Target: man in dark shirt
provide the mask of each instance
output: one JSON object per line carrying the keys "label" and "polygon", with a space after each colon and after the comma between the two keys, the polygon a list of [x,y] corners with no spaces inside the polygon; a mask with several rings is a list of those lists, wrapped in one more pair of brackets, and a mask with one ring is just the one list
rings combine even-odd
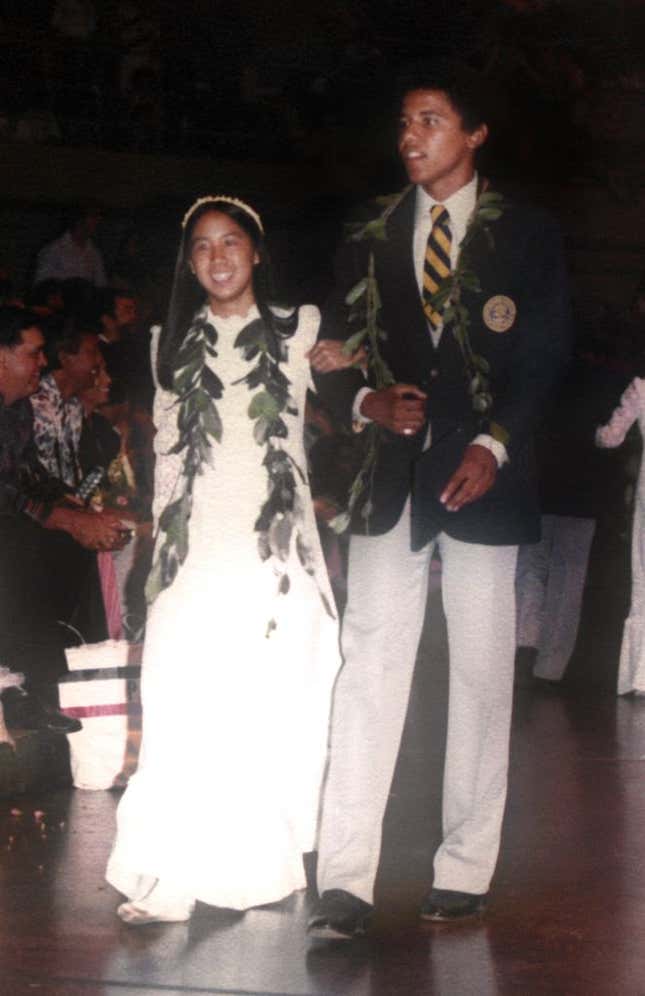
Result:
{"label": "man in dark shirt", "polygon": [[8,724],[69,731],[78,724],[55,712],[57,679],[66,669],[63,631],[58,621],[69,619],[71,592],[59,583],[60,567],[65,558],[76,556],[81,548],[92,550],[115,550],[125,540],[121,521],[115,514],[86,511],[68,492],[63,483],[49,476],[39,463],[33,440],[32,410],[27,398],[37,390],[45,360],[43,349],[44,340],[36,315],[17,307],[0,307],[0,662],[25,675],[25,686],[31,694],[26,696],[14,688],[4,693],[2,699]]}

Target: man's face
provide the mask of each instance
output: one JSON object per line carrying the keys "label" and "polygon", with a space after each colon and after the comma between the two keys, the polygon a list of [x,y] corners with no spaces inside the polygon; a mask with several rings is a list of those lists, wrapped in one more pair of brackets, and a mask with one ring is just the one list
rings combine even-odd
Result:
{"label": "man's face", "polygon": [[12,404],[21,398],[32,395],[38,389],[42,367],[46,366],[46,360],[43,351],[44,339],[40,330],[34,326],[21,331],[21,342],[13,347],[0,347],[0,390],[7,405]]}
{"label": "man's face", "polygon": [[487,128],[485,124],[470,132],[465,130],[460,116],[445,93],[439,90],[416,90],[408,93],[403,99],[399,124],[398,150],[411,182],[422,186],[427,193],[438,201],[444,200],[467,183],[473,176],[475,151],[487,138]]}
{"label": "man's face", "polygon": [[135,299],[127,296],[119,296],[115,298],[114,311],[114,316],[117,327],[121,328],[134,325],[137,319],[137,308]]}
{"label": "man's face", "polygon": [[60,364],[73,394],[77,395],[93,385],[102,362],[102,355],[100,351],[98,336],[93,333],[88,333],[82,336],[80,347],[77,353],[60,353]]}

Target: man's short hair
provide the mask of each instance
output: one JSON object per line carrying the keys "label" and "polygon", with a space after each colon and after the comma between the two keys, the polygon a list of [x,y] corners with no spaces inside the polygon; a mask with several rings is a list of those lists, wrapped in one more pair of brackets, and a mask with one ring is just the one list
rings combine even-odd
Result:
{"label": "man's short hair", "polygon": [[79,352],[84,338],[89,335],[99,335],[99,328],[90,321],[76,316],[69,316],[56,330],[54,335],[47,341],[46,352],[49,369],[60,369],[60,353],[75,355]]}
{"label": "man's short hair", "polygon": [[399,107],[407,94],[417,90],[440,91],[444,93],[461,119],[464,130],[470,133],[483,124],[490,124],[492,117],[492,98],[488,82],[481,73],[464,63],[443,59],[435,60],[415,60],[402,67],[396,80],[395,95]]}
{"label": "man's short hair", "polygon": [[22,343],[22,331],[34,327],[41,328],[41,321],[38,315],[31,311],[17,306],[1,306],[0,311],[0,348],[14,348]]}
{"label": "man's short hair", "polygon": [[106,287],[104,288],[99,288],[96,294],[96,313],[99,317],[102,315],[108,315],[114,319],[116,316],[116,301],[123,298],[134,300],[135,296],[131,290],[124,288]]}

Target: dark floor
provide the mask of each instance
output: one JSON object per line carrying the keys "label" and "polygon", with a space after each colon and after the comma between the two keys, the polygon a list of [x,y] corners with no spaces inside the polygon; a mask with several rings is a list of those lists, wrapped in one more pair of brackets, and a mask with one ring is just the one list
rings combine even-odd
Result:
{"label": "dark floor", "polygon": [[[594,588],[592,571],[585,625],[567,684],[540,688],[525,674],[518,674],[509,801],[502,849],[489,914],[479,922],[457,926],[420,925],[415,909],[429,882],[432,854],[439,833],[438,808],[446,683],[444,634],[437,595],[432,596],[406,732],[387,816],[374,932],[359,943],[309,944],[304,930],[311,897],[301,894],[275,906],[240,914],[200,906],[190,925],[124,927],[114,915],[118,897],[102,878],[114,826],[117,793],[37,789],[0,798],[0,996],[45,993],[54,996],[202,993],[261,996],[377,996],[432,994],[439,996],[500,996],[507,993],[558,996],[645,995],[645,876],[645,698],[616,698],[612,692],[624,599]],[[200,818],[198,799],[185,820]],[[621,563],[605,564],[605,581]]]}

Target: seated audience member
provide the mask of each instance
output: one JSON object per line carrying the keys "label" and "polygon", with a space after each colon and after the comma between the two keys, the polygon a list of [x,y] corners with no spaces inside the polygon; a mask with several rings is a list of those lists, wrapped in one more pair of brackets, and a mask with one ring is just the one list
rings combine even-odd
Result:
{"label": "seated audience member", "polygon": [[[59,479],[70,489],[77,490],[85,477],[79,454],[84,418],[80,394],[95,384],[98,373],[104,362],[99,349],[97,333],[80,320],[71,318],[67,320],[48,350],[53,369],[42,378],[38,391],[30,398],[34,415],[34,438],[40,461],[51,476]],[[69,586],[71,601],[75,607],[74,624],[87,642],[94,642],[108,636],[97,554],[78,548],[59,565],[61,581]]]}
{"label": "seated audience member", "polygon": [[[98,475],[93,486],[87,490],[86,499],[94,507],[103,507],[103,497],[113,462],[119,457],[120,437],[112,428],[110,424],[96,409],[108,399],[111,380],[102,357],[93,384],[80,392],[79,397],[83,410],[83,422],[77,457],[86,482],[90,480],[92,474]],[[121,639],[123,635],[122,619],[123,615],[122,600],[116,573],[114,557],[124,550],[116,552],[100,551],[97,555],[97,564],[108,636],[112,639]]]}
{"label": "seated audience member", "polygon": [[81,392],[93,386],[102,360],[97,331],[70,317],[64,324],[48,349],[51,370],[42,379],[31,399],[34,416],[34,437],[40,461],[51,476],[58,478],[71,488],[76,488],[81,483],[82,473],[78,458],[78,451],[83,421],[83,409],[79,396]]}
{"label": "seated audience member", "polygon": [[34,284],[46,279],[66,280],[80,278],[97,287],[106,286],[106,277],[102,255],[92,239],[101,221],[101,212],[93,207],[82,207],[77,209],[70,215],[68,227],[61,236],[44,246],[39,252],[37,256]]}
{"label": "seated audience member", "polygon": [[45,351],[47,355],[47,343],[54,340],[63,324],[65,312],[65,302],[63,294],[63,286],[60,281],[53,279],[47,279],[30,288],[25,295],[24,305],[39,317],[41,331],[45,337]]}
{"label": "seated audience member", "polygon": [[[114,573],[105,562],[107,555],[99,554],[100,573],[109,632],[112,637],[138,638],[142,632],[146,616],[145,583],[150,566],[153,546],[151,517],[154,459],[153,448],[154,428],[151,418],[146,412],[131,405],[117,385],[112,384],[106,400],[107,371],[100,370],[96,386],[80,395],[86,414],[81,441],[80,464],[85,472],[96,466],[107,468],[99,490],[94,499],[100,506],[117,510],[133,527],[132,541],[111,555]],[[113,573],[117,585],[120,617],[116,619]]]}
{"label": "seated audience member", "polygon": [[49,475],[39,461],[33,437],[33,412],[28,399],[38,390],[40,374],[46,363],[43,351],[44,340],[37,315],[17,307],[1,307],[0,312],[0,662],[25,675],[27,695],[14,686],[1,695],[8,726],[68,732],[78,728],[78,722],[56,712],[58,678],[66,670],[64,631],[58,622],[72,617],[74,591],[63,581],[61,567],[75,558],[77,551],[118,549],[124,542],[122,519],[115,513],[88,511],[70,500],[70,493],[61,480]]}
{"label": "seated audience member", "polygon": [[109,400],[111,380],[104,359],[100,360],[93,383],[78,393],[83,412],[82,427],[77,452],[78,461],[84,478],[93,470],[100,467],[106,475],[113,460],[118,456],[121,446],[121,437],[100,410]]}
{"label": "seated audience member", "polygon": [[97,311],[101,329],[99,334],[102,346],[121,341],[137,322],[137,304],[135,296],[128,290],[121,288],[106,288],[97,293]]}
{"label": "seated audience member", "polygon": [[137,300],[131,292],[116,288],[106,288],[97,295],[96,312],[97,321],[100,332],[100,348],[106,362],[109,375],[114,385],[126,385],[137,374],[132,365],[136,366],[137,358],[132,356],[132,335],[137,323]]}
{"label": "seated audience member", "polygon": [[26,306],[40,316],[48,316],[61,313],[64,308],[64,301],[61,281],[52,278],[41,281],[33,286],[28,292],[25,300]]}

